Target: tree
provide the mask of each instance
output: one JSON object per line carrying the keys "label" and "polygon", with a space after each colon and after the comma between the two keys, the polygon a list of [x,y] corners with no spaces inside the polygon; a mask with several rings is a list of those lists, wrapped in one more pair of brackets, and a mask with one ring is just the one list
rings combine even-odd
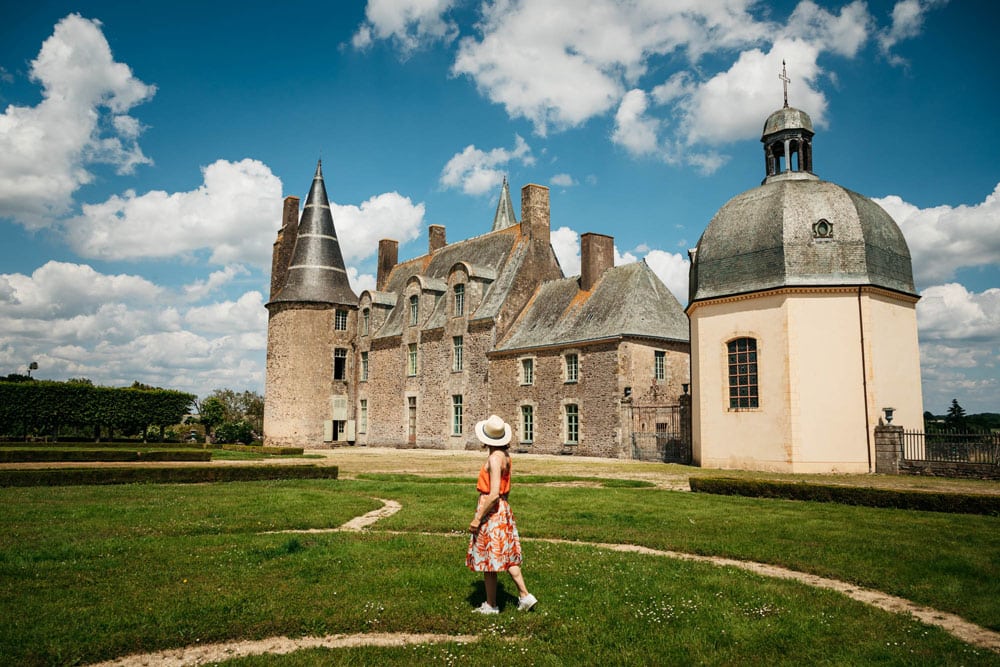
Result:
{"label": "tree", "polygon": [[966,417],[966,412],[954,397],[945,417],[945,423],[949,428],[961,430],[967,428]]}
{"label": "tree", "polygon": [[226,421],[226,407],[222,400],[214,396],[210,396],[200,403],[199,410],[199,420],[205,427],[207,436],[213,432],[216,426],[220,425]]}

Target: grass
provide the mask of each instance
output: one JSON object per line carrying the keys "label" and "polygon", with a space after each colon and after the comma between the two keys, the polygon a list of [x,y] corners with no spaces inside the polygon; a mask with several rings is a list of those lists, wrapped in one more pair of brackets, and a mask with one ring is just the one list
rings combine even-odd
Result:
{"label": "grass", "polygon": [[[704,564],[599,550],[588,546],[531,541],[531,537],[643,544],[652,547],[759,560],[855,582],[955,613],[993,629],[1000,629],[1000,519],[775,500],[700,495],[612,484],[614,488],[564,485],[593,480],[555,475],[516,478],[512,501],[524,539],[527,583],[542,601],[535,613],[515,613],[512,582],[504,576],[501,617],[475,617],[469,610],[483,599],[481,577],[464,569],[465,528],[474,505],[470,480],[399,477],[216,484],[0,489],[5,525],[0,542],[0,664],[74,664],[192,644],[266,637],[388,631],[479,635],[481,642],[398,648],[314,650],[229,661],[234,665],[402,664],[598,664],[704,663],[709,664],[999,664],[1000,656],[964,644],[941,631],[852,601],[839,594]],[[333,527],[381,505],[374,497],[398,499],[404,509],[365,533],[261,534],[271,530]]]}

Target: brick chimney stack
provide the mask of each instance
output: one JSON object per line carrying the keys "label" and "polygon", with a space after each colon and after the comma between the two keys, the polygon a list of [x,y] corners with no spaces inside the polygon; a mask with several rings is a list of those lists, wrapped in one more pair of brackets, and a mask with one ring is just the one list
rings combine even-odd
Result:
{"label": "brick chimney stack", "polygon": [[446,245],[446,238],[445,227],[441,225],[430,225],[428,229],[429,237],[429,253],[432,253]]}
{"label": "brick chimney stack", "polygon": [[581,237],[581,271],[580,286],[582,290],[587,291],[591,290],[606,270],[613,267],[614,261],[614,241],[613,237],[595,233],[583,233]]}
{"label": "brick chimney stack", "polygon": [[274,297],[284,284],[288,268],[297,238],[299,205],[300,199],[294,196],[287,196],[283,203],[282,222],[275,241],[273,245],[270,293],[270,300]]}
{"label": "brick chimney stack", "polygon": [[549,187],[533,184],[528,184],[521,188],[521,215],[522,233],[526,233],[531,240],[540,242],[548,245],[550,241]]}
{"label": "brick chimney stack", "polygon": [[389,274],[397,263],[398,259],[398,241],[390,239],[382,239],[379,241],[378,254],[377,279],[376,289],[383,292],[388,279]]}

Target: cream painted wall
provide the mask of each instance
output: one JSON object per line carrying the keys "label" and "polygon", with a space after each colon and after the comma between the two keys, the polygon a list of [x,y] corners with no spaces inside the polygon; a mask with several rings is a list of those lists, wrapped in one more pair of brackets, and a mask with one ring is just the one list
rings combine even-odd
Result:
{"label": "cream painted wall", "polygon": [[[857,288],[819,288],[791,290],[698,304],[690,312],[692,331],[693,448],[695,462],[704,467],[802,472],[869,472],[873,459],[873,430],[886,404],[897,408],[899,417],[892,423],[918,429],[922,416],[915,311],[910,299],[864,288],[859,300]],[[742,336],[757,338],[760,405],[758,410],[729,410],[726,342]]]}

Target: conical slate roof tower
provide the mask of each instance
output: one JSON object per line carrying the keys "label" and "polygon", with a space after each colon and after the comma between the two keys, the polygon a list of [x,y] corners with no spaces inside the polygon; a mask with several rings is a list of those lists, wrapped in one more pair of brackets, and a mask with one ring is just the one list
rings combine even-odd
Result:
{"label": "conical slate roof tower", "polygon": [[307,302],[356,306],[357,296],[350,287],[323,178],[321,161],[319,160],[299,225],[295,248],[281,287],[271,302]]}
{"label": "conical slate roof tower", "polygon": [[506,177],[504,177],[501,192],[491,231],[496,231],[518,224],[516,217],[513,210],[513,206],[510,194],[508,182]]}

